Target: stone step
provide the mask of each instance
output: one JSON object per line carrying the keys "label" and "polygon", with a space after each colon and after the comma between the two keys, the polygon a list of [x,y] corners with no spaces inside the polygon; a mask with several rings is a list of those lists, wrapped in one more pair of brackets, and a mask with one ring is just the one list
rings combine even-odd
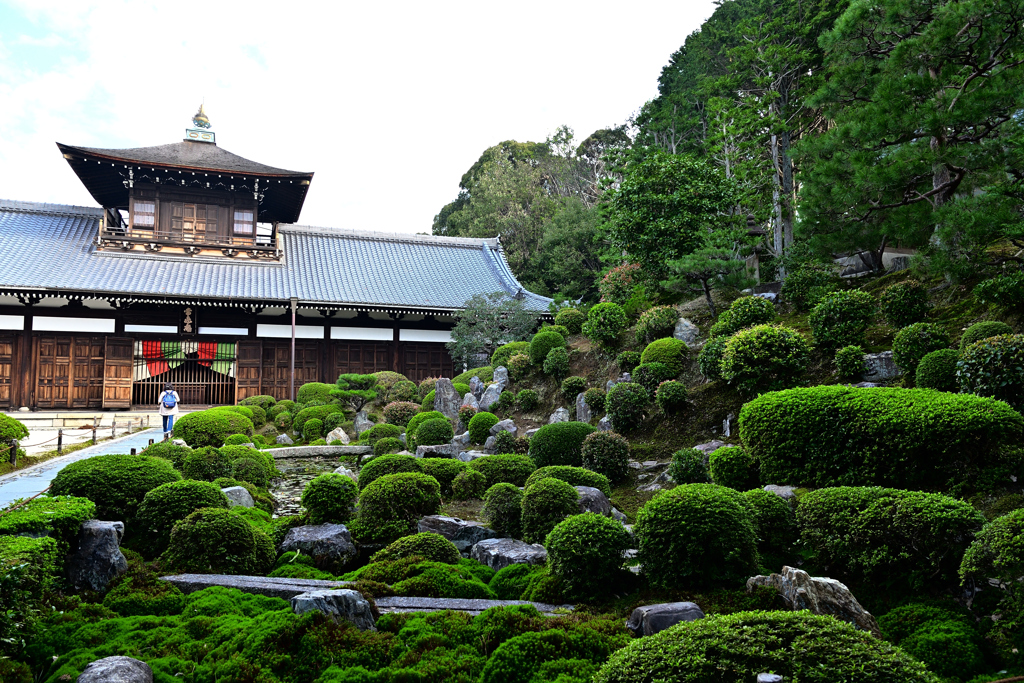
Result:
{"label": "stone step", "polygon": [[276,459],[315,457],[338,457],[344,455],[363,455],[372,454],[373,450],[372,446],[336,446],[324,445],[322,446],[303,446],[268,449],[264,451]]}

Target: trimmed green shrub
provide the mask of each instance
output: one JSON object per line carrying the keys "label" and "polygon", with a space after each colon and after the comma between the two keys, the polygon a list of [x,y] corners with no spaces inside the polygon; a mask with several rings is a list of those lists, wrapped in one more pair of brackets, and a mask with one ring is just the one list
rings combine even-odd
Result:
{"label": "trimmed green shrub", "polygon": [[[539,573],[543,573],[547,571],[546,565],[512,564],[498,571],[492,579],[489,585],[495,593],[498,600],[519,600],[533,577]],[[500,614],[497,609],[487,610],[496,616]],[[524,605],[514,607],[513,609],[533,607]]]}
{"label": "trimmed green shrub", "polygon": [[254,443],[250,439],[252,438],[242,434],[234,434],[225,439],[224,446],[238,445],[242,445],[250,443]]}
{"label": "trimmed green shrub", "polygon": [[847,290],[827,294],[813,309],[808,319],[816,342],[820,347],[835,348],[863,343],[865,333],[875,313],[875,302],[869,294],[860,290]]}
{"label": "trimmed green shrub", "polygon": [[154,557],[162,553],[169,545],[171,529],[175,522],[184,519],[197,510],[203,508],[228,508],[228,500],[217,484],[205,481],[184,480],[166,483],[148,492],[139,506],[135,519],[135,525],[138,532],[138,541],[149,557]]}
{"label": "trimmed green shrub", "polygon": [[756,538],[750,513],[744,503],[740,493],[728,488],[711,484],[683,484],[673,489],[661,492],[639,511],[634,529],[638,544],[638,557],[652,586],[668,589],[681,585],[693,587],[740,585],[757,572]]}
{"label": "trimmed green shrub", "polygon": [[568,330],[563,326],[556,324],[551,325],[545,325],[542,329],[542,331],[552,331],[561,334],[564,338],[568,336]]}
{"label": "trimmed green shrub", "polygon": [[468,429],[472,443],[480,444],[484,443],[490,434],[490,429],[500,421],[493,413],[485,412],[480,412],[473,416],[468,425]]}
{"label": "trimmed green shrub", "polygon": [[895,335],[892,346],[893,360],[897,365],[909,372],[915,372],[919,362],[929,352],[950,347],[950,339],[944,328],[939,325],[930,323],[916,323],[899,330]]}
{"label": "trimmed green shrub", "polygon": [[453,483],[456,477],[468,467],[468,463],[452,458],[423,458],[418,460],[422,467],[422,471],[438,481],[442,496],[451,496]]}
{"label": "trimmed green shrub", "polygon": [[436,396],[436,392],[433,388],[423,399],[421,405],[421,410],[426,411],[433,410],[434,408]]}
{"label": "trimmed green shrub", "polygon": [[527,632],[507,640],[498,647],[487,661],[480,676],[479,683],[526,683],[546,681],[557,681],[561,683],[571,683],[588,682],[594,672],[612,652],[628,643],[631,637],[618,628],[622,625],[617,623],[613,628],[597,629],[581,628],[575,631],[549,630]]}
{"label": "trimmed green shrub", "polygon": [[499,533],[518,538],[522,532],[522,505],[523,493],[514,483],[500,482],[489,486],[484,495],[484,504],[481,514],[493,530]]}
{"label": "trimmed green shrub", "polygon": [[444,415],[438,411],[431,410],[419,413],[412,417],[406,427],[406,440],[410,451],[414,451],[417,445],[415,438],[415,434],[419,426],[428,420],[435,419],[446,419]]}
{"label": "trimmed green shrub", "polygon": [[418,556],[428,561],[449,564],[458,564],[461,558],[461,554],[453,543],[441,535],[430,532],[424,532],[401,538],[371,556],[370,562],[390,562],[414,556]]}
{"label": "trimmed green shrub", "polygon": [[781,288],[780,297],[791,305],[798,311],[808,311],[818,303],[819,299],[812,295],[811,289],[824,293],[833,290],[839,286],[839,279],[831,267],[818,264],[809,264],[787,274]]}
{"label": "trimmed green shrub", "polygon": [[952,485],[969,485],[984,471],[1014,463],[1006,449],[1024,438],[1024,418],[1003,403],[970,395],[951,394],[922,389],[864,388],[821,386],[764,394],[743,405],[739,415],[740,435],[744,446],[759,463],[762,480],[803,486],[884,485],[927,490],[943,489]]}
{"label": "trimmed green shrub", "polygon": [[29,435],[28,429],[19,421],[6,415],[0,414],[0,438],[5,444],[12,440],[21,440],[27,438]]}
{"label": "trimmed green shrub", "polygon": [[741,330],[727,340],[720,365],[722,378],[744,393],[750,394],[793,386],[806,369],[810,355],[810,348],[804,337],[794,330],[780,326],[761,325]]}
{"label": "trimmed green shrub", "polygon": [[645,311],[638,320],[635,331],[637,343],[642,344],[650,343],[655,340],[671,336],[679,319],[679,314],[674,306],[658,306]]}
{"label": "trimmed green shrub", "polygon": [[974,296],[984,303],[997,305],[1012,309],[1024,306],[1024,272],[1017,271],[1010,274],[1002,274],[984,280],[976,286],[973,291]]}
{"label": "trimmed green shrub", "polygon": [[547,536],[543,544],[548,552],[548,566],[552,574],[561,580],[564,593],[569,599],[588,600],[605,596],[621,582],[623,569],[623,554],[630,547],[632,538],[620,522],[592,512],[571,516],[557,524]]}
{"label": "trimmed green shrub", "polygon": [[728,341],[729,337],[718,337],[710,339],[706,342],[698,354],[697,361],[700,372],[707,380],[712,381],[722,379],[721,363],[724,356],[726,345]]}
{"label": "trimmed green shrub", "polygon": [[682,372],[689,351],[688,347],[683,341],[669,337],[653,341],[647,345],[641,355],[641,363],[645,364],[654,363],[662,363],[670,370],[673,378]]}
{"label": "trimmed green shrub", "polygon": [[87,498],[95,503],[97,519],[124,521],[128,527],[145,495],[162,484],[181,480],[181,475],[173,469],[170,462],[160,458],[114,454],[97,456],[70,463],[58,472],[50,487],[50,496],[75,496]]}
{"label": "trimmed green shrub", "polygon": [[510,454],[528,454],[529,440],[525,437],[514,437],[510,431],[502,430],[495,435],[494,450],[497,453]]}
{"label": "trimmed green shrub", "polygon": [[848,345],[836,351],[834,361],[837,375],[842,379],[849,380],[853,380],[862,376],[866,369],[864,358],[865,353],[862,347],[857,345]]}
{"label": "trimmed green shrub", "polygon": [[774,304],[765,298],[753,296],[745,296],[734,300],[728,309],[722,312],[717,321],[712,326],[709,332],[710,337],[729,336],[742,329],[756,325],[769,324],[775,320],[776,315]]}
{"label": "trimmed green shrub", "polygon": [[320,419],[313,418],[306,421],[303,426],[302,431],[303,437],[307,442],[322,438],[324,434],[323,423]]}
{"label": "trimmed green shrub", "polygon": [[438,378],[428,377],[421,381],[418,386],[418,394],[421,399],[425,397],[429,392],[434,390],[435,385]]}
{"label": "trimmed green shrub", "polygon": [[972,626],[960,620],[927,621],[907,638],[897,643],[902,650],[926,664],[931,671],[945,679],[958,680],[965,680],[985,669],[984,655],[978,645],[980,638]]}
{"label": "trimmed green shrub", "polygon": [[331,384],[316,382],[312,382],[301,385],[296,395],[296,401],[301,404],[306,404],[314,400],[328,403],[332,400],[331,392],[337,388],[335,384]]}
{"label": "trimmed green shrub", "polygon": [[543,467],[549,465],[563,465],[578,466],[582,464],[582,445],[586,436],[596,431],[594,427],[586,423],[578,422],[562,422],[542,426],[530,439],[529,454],[538,467]]}
{"label": "trimmed green shrub", "polygon": [[311,524],[344,523],[352,518],[359,488],[349,477],[334,473],[323,473],[311,480],[304,489],[301,498],[301,503]]}
{"label": "trimmed green shrub", "polygon": [[459,407],[459,421],[467,426],[474,416],[479,412],[478,408],[468,405]]}
{"label": "trimmed green shrub", "polygon": [[610,481],[606,475],[580,467],[555,465],[538,468],[528,477],[524,487],[529,488],[538,481],[548,478],[555,478],[574,486],[586,486],[599,489],[607,496],[611,495]]}
{"label": "trimmed green shrub", "polygon": [[963,350],[975,342],[992,337],[1013,334],[1013,328],[1001,321],[983,321],[972,325],[964,332],[960,339],[960,349]]}
{"label": "trimmed green shrub", "polygon": [[420,405],[409,401],[395,401],[386,405],[382,412],[385,420],[390,424],[405,427],[409,422],[420,410]]}
{"label": "trimmed green shrub", "polygon": [[[9,535],[18,536],[50,536],[55,542],[58,555],[57,566],[62,566],[63,560],[76,540],[82,523],[95,517],[97,506],[93,501],[85,497],[78,497],[67,495],[53,494],[26,501],[16,509],[6,508],[0,516],[0,541]],[[0,591],[2,591],[2,581],[0,581]]]}
{"label": "trimmed green shrub", "polygon": [[555,324],[562,326],[566,329],[569,334],[580,334],[584,323],[588,317],[582,311],[572,308],[562,308],[556,315],[554,319]]}
{"label": "trimmed green shrub", "polygon": [[285,411],[278,414],[274,421],[277,428],[283,431],[290,429],[292,425],[293,417],[290,412]]}
{"label": "trimmed green shrub", "polygon": [[668,415],[676,415],[684,411],[687,405],[688,397],[688,392],[684,383],[680,381],[672,380],[660,382],[657,388],[655,395],[658,406]]}
{"label": "trimmed green shrub", "polygon": [[246,406],[258,406],[268,413],[277,403],[277,401],[273,396],[267,395],[257,395],[255,396],[248,397],[239,402],[239,405]]}
{"label": "trimmed green shrub", "polygon": [[1017,509],[990,522],[978,533],[964,554],[959,569],[959,574],[965,583],[972,580],[983,585],[987,578],[1000,579],[1011,588],[1012,592],[1021,594],[1018,578],[1024,574],[1024,509]]}
{"label": "trimmed green shrub", "polygon": [[241,414],[222,410],[205,410],[185,414],[175,420],[173,428],[173,437],[184,440],[192,449],[207,446],[219,447],[223,444],[226,438],[233,434],[244,434],[251,437],[255,428],[250,420]]}
{"label": "trimmed green shrub", "polygon": [[259,429],[265,426],[267,422],[267,414],[259,405],[252,405],[250,406],[241,406],[246,407],[253,413],[251,419],[255,429]]}
{"label": "trimmed green shrub", "polygon": [[640,427],[643,422],[644,416],[651,397],[647,390],[639,384],[634,382],[621,382],[611,388],[606,395],[605,410],[615,430],[621,433],[628,433]]}
{"label": "trimmed green shrub", "polygon": [[773,671],[787,681],[850,681],[869,680],[873,683],[938,683],[938,679],[919,662],[896,647],[833,617],[806,612],[758,611],[726,615],[714,614],[635,641],[614,653],[593,679],[594,683],[646,683],[650,681],[671,681],[675,683],[706,683],[712,681],[754,681],[758,673]]}
{"label": "trimmed green shrub", "polygon": [[632,351],[622,351],[616,358],[616,362],[619,367],[621,372],[632,372],[635,367],[641,363],[642,352]]}
{"label": "trimmed green shrub", "polygon": [[257,455],[238,457],[231,461],[231,477],[242,482],[248,482],[260,488],[266,488],[270,478],[267,473],[267,465],[264,459]]}
{"label": "trimmed green shrub", "polygon": [[578,494],[571,484],[548,476],[532,482],[526,487],[522,502],[522,514],[523,540],[529,543],[542,543],[557,524],[567,517],[579,513]]}
{"label": "trimmed green shrub", "polygon": [[424,516],[438,514],[441,504],[439,483],[433,478],[420,472],[403,471],[398,473],[386,474],[375,479],[362,489],[359,501],[359,518],[352,526],[353,535],[377,542],[390,542],[415,530],[418,520]]}
{"label": "trimmed green shrub", "polygon": [[294,402],[288,399],[284,399],[279,401],[269,410],[268,415],[271,417],[276,418],[281,412],[291,412],[295,406]]}
{"label": "trimmed green shrub", "polygon": [[663,382],[671,379],[677,375],[665,364],[658,362],[653,362],[649,363],[643,363],[635,368],[632,374],[632,381],[644,387],[649,396],[654,396],[659,385]]}
{"label": "trimmed green shrub", "polygon": [[570,370],[569,358],[568,351],[563,347],[558,347],[550,350],[545,358],[543,362],[543,367],[544,373],[559,379],[567,375]]}
{"label": "trimmed green shrub", "polygon": [[519,392],[516,397],[516,403],[520,410],[527,412],[534,410],[537,406],[539,402],[538,395],[536,391],[529,389],[524,389]]}
{"label": "trimmed green shrub", "polygon": [[877,619],[878,626],[884,638],[888,641],[897,644],[912,634],[928,622],[943,621],[958,621],[968,625],[972,621],[970,617],[952,609],[921,603],[911,603],[897,607]]}
{"label": "trimmed green shrub", "polygon": [[510,378],[514,381],[518,381],[524,378],[529,373],[532,368],[532,362],[527,354],[523,353],[519,353],[514,355],[509,359],[507,367]]}
{"label": "trimmed green shrub", "polygon": [[475,469],[465,469],[456,476],[452,484],[452,495],[455,500],[467,500],[471,499],[482,498],[487,488],[487,481],[484,475]]}
{"label": "trimmed green shrub", "polygon": [[605,302],[596,305],[589,310],[587,320],[582,329],[585,336],[603,346],[614,346],[618,339],[619,334],[626,328],[628,322],[625,311],[617,303]]}
{"label": "trimmed green shrub", "polygon": [[525,341],[518,341],[509,343],[498,347],[492,355],[491,360],[491,367],[505,366],[507,369],[509,361],[513,356],[520,354],[526,354],[528,357],[531,342]]}
{"label": "trimmed green shrub", "polygon": [[182,465],[182,473],[186,478],[207,481],[212,481],[220,477],[229,477],[232,473],[232,468],[230,460],[216,448],[209,446],[192,450],[185,458]]}
{"label": "trimmed green shrub", "polygon": [[122,616],[144,616],[148,618],[155,616],[168,616],[180,614],[185,604],[185,597],[176,586],[159,578],[139,562],[129,559],[128,571],[111,589],[103,598],[103,606]]}
{"label": "trimmed green shrub", "polygon": [[[787,556],[798,536],[796,518],[793,510],[788,503],[776,494],[759,488],[743,492],[743,498],[751,513],[753,526],[758,539],[758,549],[763,559]],[[778,564],[778,562],[769,562],[769,567]]]}
{"label": "trimmed green shrub", "polygon": [[815,550],[819,561],[849,575],[895,588],[918,590],[955,581],[959,562],[972,537],[984,524],[984,517],[968,503],[940,494],[870,487],[838,487],[814,490],[803,496],[796,511],[802,543]]}
{"label": "trimmed green shrub", "polygon": [[379,423],[360,434],[360,441],[372,446],[378,441],[384,438],[397,438],[402,434],[402,429],[398,426],[394,424],[384,423]]}
{"label": "trimmed green shrub", "polygon": [[602,413],[605,409],[605,402],[606,394],[605,390],[597,387],[588,388],[584,393],[584,401],[593,413]]}
{"label": "trimmed green shrub", "polygon": [[420,460],[411,455],[399,455],[395,454],[376,457],[363,465],[358,474],[358,487],[360,491],[364,489],[372,482],[382,476],[402,472],[422,472]]}
{"label": "trimmed green shrub", "polygon": [[629,441],[622,436],[614,432],[607,432],[595,431],[586,436],[581,447],[582,465],[585,469],[604,475],[610,481],[620,481],[625,478],[628,472],[629,448]]}
{"label": "trimmed green shrub", "polygon": [[496,405],[499,411],[508,411],[514,408],[516,400],[516,395],[510,391],[506,390],[501,392],[499,399]]}
{"label": "trimmed green shrub", "polygon": [[566,377],[562,382],[561,387],[562,394],[568,399],[575,400],[576,396],[584,391],[587,385],[587,381],[585,377],[577,376]]}
{"label": "trimmed green shrub", "polygon": [[489,487],[499,483],[508,483],[518,486],[525,486],[527,479],[537,468],[534,460],[527,455],[519,454],[497,454],[488,457],[475,459],[468,463],[469,467],[483,474]]}
{"label": "trimmed green shrub", "polygon": [[740,491],[744,491],[748,489],[759,485],[757,468],[755,462],[743,447],[725,446],[717,449],[709,457],[709,469],[712,481],[716,484]]}
{"label": "trimmed green shrub", "polygon": [[396,437],[385,437],[376,441],[373,445],[373,452],[374,456],[378,456],[399,453],[406,448],[402,441]]}
{"label": "trimmed green shrub", "polygon": [[269,571],[276,557],[273,541],[263,532],[255,528],[242,517],[227,509],[215,508],[202,508],[172,526],[168,548],[162,557],[170,570],[183,573],[197,573],[262,575]]}
{"label": "trimmed green shrub", "polygon": [[700,483],[706,483],[710,481],[710,476],[703,452],[696,449],[682,449],[673,453],[672,460],[667,471],[676,484]]}
{"label": "trimmed green shrub", "polygon": [[548,330],[543,330],[535,335],[530,342],[529,351],[531,362],[536,365],[543,364],[550,351],[557,348],[565,348],[565,340],[563,336],[557,332]]}
{"label": "trimmed green shrub", "polygon": [[418,397],[418,388],[415,383],[409,380],[404,380],[396,383],[387,393],[387,399],[391,402],[410,402]]}
{"label": "trimmed green shrub", "polygon": [[962,391],[982,396],[989,396],[1007,403],[1019,409],[1024,408],[1024,333],[987,338],[974,343],[963,350],[957,365],[957,380]]}
{"label": "trimmed green shrub", "polygon": [[880,298],[880,312],[887,321],[896,328],[901,328],[922,321],[927,314],[929,306],[927,290],[921,283],[915,280],[908,280],[890,285],[882,294]]}
{"label": "trimmed green shrub", "polygon": [[917,366],[915,377],[915,385],[921,388],[927,388],[950,392],[954,392],[958,389],[956,373],[959,354],[955,349],[945,348],[930,352],[923,357]]}
{"label": "trimmed green shrub", "polygon": [[[171,462],[175,469],[180,470],[183,465],[184,458],[193,450],[186,446],[177,446],[169,439],[165,441],[157,441],[143,450],[142,454],[147,456],[163,458]],[[247,438],[242,435],[234,435],[228,438]]]}
{"label": "trimmed green shrub", "polygon": [[416,442],[417,446],[421,446],[438,445],[450,443],[454,436],[454,432],[451,422],[446,418],[435,418],[424,422],[416,429]]}
{"label": "trimmed green shrub", "polygon": [[336,405],[318,405],[304,408],[294,415],[292,422],[292,426],[295,432],[302,433],[307,420],[313,419],[317,419],[323,422],[329,415],[342,412],[340,406]]}

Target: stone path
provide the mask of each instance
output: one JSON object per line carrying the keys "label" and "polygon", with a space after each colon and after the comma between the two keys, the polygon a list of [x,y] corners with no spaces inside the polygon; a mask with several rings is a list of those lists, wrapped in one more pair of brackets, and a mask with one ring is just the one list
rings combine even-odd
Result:
{"label": "stone path", "polygon": [[146,430],[92,446],[61,457],[54,458],[30,467],[0,476],[0,509],[15,500],[36,495],[48,487],[58,472],[69,463],[100,455],[120,453],[129,453],[131,448],[136,448],[139,453],[148,445],[149,439],[162,439],[162,432],[160,428]]}

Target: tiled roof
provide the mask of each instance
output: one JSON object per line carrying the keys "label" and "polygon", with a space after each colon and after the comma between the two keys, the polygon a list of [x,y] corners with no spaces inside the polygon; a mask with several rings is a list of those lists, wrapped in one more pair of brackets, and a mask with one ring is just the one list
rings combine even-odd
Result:
{"label": "tiled roof", "polygon": [[[110,295],[247,300],[283,303],[294,297],[307,304],[338,304],[445,310],[459,309],[471,295],[503,291],[514,294],[522,289],[503,259],[497,240],[453,238],[395,233],[382,233],[301,226],[280,226],[284,258],[279,263],[203,258],[178,257],[132,252],[96,252],[94,243],[102,210],[95,208],[0,200],[0,288],[11,290],[39,288]],[[523,291],[528,309],[546,312],[550,299]]]}
{"label": "tiled roof", "polygon": [[279,176],[312,176],[308,173],[277,168],[246,159],[219,147],[215,144],[185,140],[180,142],[148,147],[115,149],[80,147],[58,143],[58,147],[66,154],[76,152],[118,161],[125,161],[203,170]]}

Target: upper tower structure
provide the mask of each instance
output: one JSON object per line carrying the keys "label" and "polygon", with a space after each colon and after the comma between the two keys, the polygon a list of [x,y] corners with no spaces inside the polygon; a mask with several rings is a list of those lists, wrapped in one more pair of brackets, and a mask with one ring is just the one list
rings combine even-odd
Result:
{"label": "upper tower structure", "polygon": [[[57,144],[64,157],[105,213],[96,239],[99,250],[163,252],[180,255],[230,257],[244,255],[257,259],[280,259],[282,252],[278,237],[278,224],[297,223],[313,173],[287,170],[251,161],[218,147],[210,121],[201,104],[181,142],[143,148],[105,149]],[[258,230],[257,223],[269,224],[269,230]]]}

